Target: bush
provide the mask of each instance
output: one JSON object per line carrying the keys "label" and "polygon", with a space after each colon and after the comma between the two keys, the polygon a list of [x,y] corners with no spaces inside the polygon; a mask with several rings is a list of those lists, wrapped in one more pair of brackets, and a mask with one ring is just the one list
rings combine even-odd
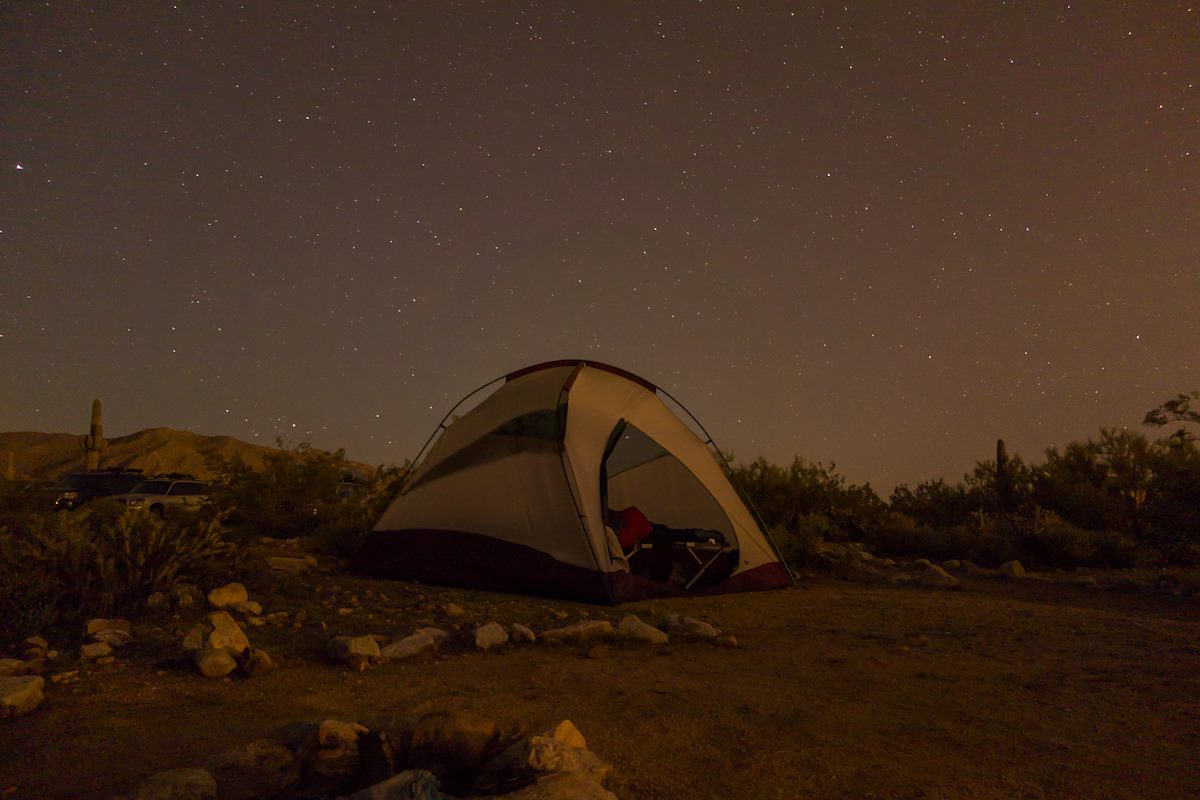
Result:
{"label": "bush", "polygon": [[830,533],[836,533],[835,529],[823,515],[813,514],[800,517],[792,528],[777,526],[773,527],[770,532],[771,538],[786,563],[795,568],[810,564],[820,550],[820,546]]}
{"label": "bush", "polygon": [[36,515],[28,519],[28,527],[16,535],[6,530],[2,559],[6,583],[0,587],[0,620],[6,620],[9,635],[17,635],[17,628],[32,630],[89,616],[102,616],[133,612],[152,592],[169,590],[180,575],[193,571],[228,549],[222,538],[220,517],[198,517],[165,521],[144,511],[112,515],[112,504],[95,503],[78,512]]}

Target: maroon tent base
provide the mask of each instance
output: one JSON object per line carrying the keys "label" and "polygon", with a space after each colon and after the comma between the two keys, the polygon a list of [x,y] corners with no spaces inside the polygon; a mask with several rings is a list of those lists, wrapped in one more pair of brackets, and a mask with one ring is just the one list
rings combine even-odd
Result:
{"label": "maroon tent base", "polygon": [[685,591],[624,571],[605,573],[561,562],[544,552],[479,534],[448,530],[408,529],[396,531],[372,531],[352,561],[352,568],[359,572],[379,577],[416,581],[432,585],[529,595],[607,604],[614,604],[657,597],[688,596],[786,588],[793,586],[791,577],[784,566],[774,561],[733,575],[717,584],[697,591]]}

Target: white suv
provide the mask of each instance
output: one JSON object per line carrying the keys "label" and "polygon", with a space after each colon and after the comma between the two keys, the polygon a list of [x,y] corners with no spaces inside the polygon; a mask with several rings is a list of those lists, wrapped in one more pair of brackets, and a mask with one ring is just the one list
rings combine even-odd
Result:
{"label": "white suv", "polygon": [[134,487],[126,494],[115,495],[111,499],[118,501],[131,508],[144,508],[159,516],[163,516],[167,509],[195,509],[207,500],[210,492],[208,484],[193,478],[179,479],[172,477],[156,477],[142,482]]}

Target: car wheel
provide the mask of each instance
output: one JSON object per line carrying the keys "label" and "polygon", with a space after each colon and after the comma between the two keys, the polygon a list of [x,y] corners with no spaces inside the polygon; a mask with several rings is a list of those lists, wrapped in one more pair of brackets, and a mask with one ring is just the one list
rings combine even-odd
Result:
{"label": "car wheel", "polygon": [[149,507],[150,513],[162,519],[164,515],[164,509],[163,505],[159,504],[155,504]]}

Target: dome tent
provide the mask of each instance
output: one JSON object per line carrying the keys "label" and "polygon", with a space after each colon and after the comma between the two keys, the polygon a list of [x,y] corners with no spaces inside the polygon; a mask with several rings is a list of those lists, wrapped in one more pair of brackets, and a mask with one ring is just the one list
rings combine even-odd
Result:
{"label": "dome tent", "polygon": [[[654,385],[621,369],[592,362],[555,361],[510,373],[490,396],[451,423],[442,422],[433,447],[367,537],[353,562],[356,569],[370,574],[442,585],[610,603],[682,593],[762,590],[794,585],[791,575],[721,469],[712,449],[671,411]],[[624,552],[605,523],[609,511],[635,506],[661,531],[687,533],[682,541]],[[665,560],[677,570],[669,576],[644,566]]]}

